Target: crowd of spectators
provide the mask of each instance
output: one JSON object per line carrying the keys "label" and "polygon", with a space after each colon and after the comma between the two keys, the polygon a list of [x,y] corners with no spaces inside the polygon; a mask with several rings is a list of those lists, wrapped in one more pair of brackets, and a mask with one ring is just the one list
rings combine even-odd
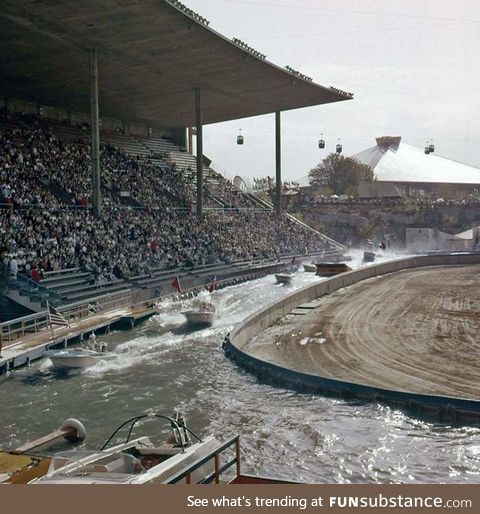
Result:
{"label": "crowd of spectators", "polygon": [[38,142],[37,136],[39,131],[35,129],[25,131],[19,127],[0,131],[0,203],[12,204],[47,204],[54,205],[58,203],[54,195],[38,180],[44,173],[44,168],[42,160],[42,149]]}
{"label": "crowd of spectators", "polygon": [[[91,194],[89,148],[83,141],[61,141],[47,124],[33,117],[18,117],[4,111],[0,116],[0,205],[0,247],[7,265],[13,261],[18,269],[50,271],[75,267],[90,271],[97,281],[102,281],[148,274],[153,269],[171,269],[182,265],[192,266],[209,263],[262,258],[326,249],[329,243],[320,235],[286,217],[278,219],[269,211],[258,210],[252,201],[224,179],[215,181],[208,186],[225,204],[236,208],[229,210],[208,210],[200,222],[192,212],[191,205],[194,198],[194,185],[188,175],[180,173],[173,167],[154,164],[147,159],[135,158],[111,145],[102,146],[103,215],[97,220],[88,207]],[[120,201],[123,192],[128,192],[140,208],[124,208]],[[54,196],[52,184],[65,194]]]}
{"label": "crowd of spectators", "polygon": [[244,194],[231,183],[223,179],[219,179],[216,174],[216,180],[212,180],[206,184],[205,189],[208,197],[209,196],[220,198],[227,207],[242,208],[242,209],[247,208],[259,207],[253,200]]}
{"label": "crowd of spectators", "polygon": [[[61,202],[81,206],[88,206],[91,195],[91,183],[89,147],[83,142],[66,142],[59,139],[48,126],[31,117],[28,125],[22,117],[23,123],[13,127],[0,125],[0,203],[14,203],[20,205],[55,205],[59,202],[49,189],[51,182],[64,192]],[[120,204],[122,195],[126,193],[134,199],[139,206],[152,208],[178,205],[187,206],[191,204],[192,196],[187,186],[169,166],[155,166],[148,162],[133,158],[121,150],[109,145],[104,145],[101,152],[102,184],[102,194],[107,204],[113,205]],[[14,121],[4,111],[0,121]]]}
{"label": "crowd of spectators", "polygon": [[15,256],[21,268],[28,263],[46,271],[77,267],[90,271],[99,281],[147,274],[153,269],[171,269],[180,266],[192,266],[209,263],[276,257],[284,254],[303,253],[327,248],[328,244],[322,237],[287,218],[276,220],[272,212],[245,210],[237,211],[208,211],[201,223],[189,210],[141,210],[112,207],[106,209],[100,219],[95,219],[88,209],[45,209],[0,210],[0,248],[4,249],[7,261]]}

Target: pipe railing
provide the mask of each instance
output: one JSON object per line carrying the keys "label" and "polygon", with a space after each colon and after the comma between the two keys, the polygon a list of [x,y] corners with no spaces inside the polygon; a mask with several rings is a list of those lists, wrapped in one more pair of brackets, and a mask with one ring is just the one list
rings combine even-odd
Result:
{"label": "pipe railing", "polygon": [[[112,310],[131,305],[132,298],[130,290],[102,295],[85,301],[68,305],[57,309],[68,323],[74,323],[91,315],[97,313]],[[36,336],[40,332],[50,327],[50,318],[47,310],[39,313],[26,316],[9,321],[0,324],[0,332],[2,337],[2,341],[9,343],[22,339],[22,342]]]}
{"label": "pipe railing", "polygon": [[[165,484],[174,484],[184,480],[186,484],[192,484],[192,476],[194,472],[209,463],[213,461],[214,467],[214,472],[203,477],[196,483],[207,484],[212,483],[219,484],[222,474],[236,464],[236,477],[240,477],[240,436],[237,435],[229,439],[219,447],[193,462],[182,469],[170,478],[163,482]],[[223,453],[234,447],[235,454],[233,458],[228,461],[222,466],[220,460]]]}
{"label": "pipe railing", "polygon": [[56,306],[61,303],[62,299],[60,295],[37,282],[18,272],[12,274],[9,268],[1,262],[0,266],[4,271],[5,275],[9,277],[6,285],[11,290],[16,290],[22,296],[28,296],[29,300],[33,302],[37,302],[43,305],[48,301],[53,305]]}

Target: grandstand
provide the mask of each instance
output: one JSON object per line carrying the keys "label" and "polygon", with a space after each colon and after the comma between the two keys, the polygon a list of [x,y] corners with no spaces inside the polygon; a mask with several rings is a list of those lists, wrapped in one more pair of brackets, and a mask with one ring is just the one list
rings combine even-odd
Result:
{"label": "grandstand", "polygon": [[[211,29],[205,19],[175,1],[151,0],[132,4],[63,0],[54,4],[9,2],[0,14],[1,31],[7,36],[0,44],[0,94],[5,99],[0,118],[0,256],[9,279],[8,298],[30,310],[43,310],[47,299],[58,305],[86,302],[103,295],[147,287],[153,297],[172,275],[186,269],[223,268],[251,260],[274,260],[292,255],[335,250],[339,245],[282,212],[279,200],[275,214],[271,205],[240,189],[210,167],[202,149],[202,125],[208,123],[276,112],[277,156],[280,152],[280,111],[350,99],[351,94],[317,85],[307,76],[278,67],[250,47],[230,41]],[[194,156],[185,150],[185,128],[196,124],[198,155]],[[86,64],[90,64],[89,84],[85,79]],[[277,178],[281,177],[280,157],[277,158]]]}

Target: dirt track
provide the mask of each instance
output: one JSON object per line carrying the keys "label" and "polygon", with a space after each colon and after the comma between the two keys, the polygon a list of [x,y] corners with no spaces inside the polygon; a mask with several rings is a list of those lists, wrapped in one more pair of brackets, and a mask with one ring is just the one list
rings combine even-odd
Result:
{"label": "dirt track", "polygon": [[446,395],[480,400],[480,265],[439,267],[404,271],[378,278],[367,280],[324,297],[320,307],[303,316],[288,315],[258,336],[245,347],[248,352],[266,360],[297,370],[369,385],[421,393]]}

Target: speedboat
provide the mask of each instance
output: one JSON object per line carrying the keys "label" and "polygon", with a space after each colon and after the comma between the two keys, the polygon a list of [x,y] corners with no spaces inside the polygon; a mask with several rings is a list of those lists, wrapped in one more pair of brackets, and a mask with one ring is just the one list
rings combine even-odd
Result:
{"label": "speedboat", "polygon": [[323,263],[339,263],[352,260],[352,257],[339,252],[334,252],[332,253],[328,252],[323,254],[316,259],[316,264]]}
{"label": "speedboat", "polygon": [[107,352],[107,347],[106,343],[101,343],[97,342],[94,333],[90,337],[89,341],[85,347],[78,348],[51,350],[46,351],[43,355],[49,358],[57,369],[78,369],[91,367],[100,361],[116,359],[117,355],[116,354]]}
{"label": "speedboat", "polygon": [[369,250],[365,250],[363,256],[363,261],[366,262],[374,262],[376,257],[376,253],[373,251]]}
{"label": "speedboat", "polygon": [[[98,451],[75,450],[58,452],[51,456],[38,454],[38,448],[64,437],[69,443],[77,443],[85,439],[85,429],[77,419],[65,420],[58,430],[13,450],[0,451],[0,483],[35,484],[39,485],[50,484],[62,485],[71,484],[169,484],[222,483],[241,484],[292,483],[274,478],[258,477],[241,473],[240,435],[236,435],[220,443],[213,435],[202,439],[188,428],[182,416],[177,413],[174,418],[154,413],[148,413],[131,418],[118,427]],[[164,442],[157,445],[148,437],[131,438],[136,424],[143,424],[147,420],[164,420],[169,426],[171,432]],[[126,432],[126,438],[121,443],[120,434],[122,430]]]}
{"label": "speedboat", "polygon": [[376,252],[375,254],[373,242],[372,240],[368,239],[364,249],[363,257],[363,261],[366,262],[374,262],[376,257]]}
{"label": "speedboat", "polygon": [[211,326],[214,322],[216,310],[214,304],[208,301],[204,300],[196,300],[193,305],[193,309],[184,311],[181,312],[185,317],[188,324],[198,326]]}
{"label": "speedboat", "polygon": [[317,271],[317,267],[316,264],[312,263],[310,264],[304,263],[303,265],[305,273],[306,272],[310,272],[314,273]]}
{"label": "speedboat", "polygon": [[333,276],[347,271],[351,271],[351,268],[347,264],[343,263],[331,262],[333,263],[322,262],[324,263],[318,263],[316,267],[316,273],[318,276],[327,277]]}
{"label": "speedboat", "polygon": [[[158,414],[144,414],[130,419],[118,427],[99,451],[75,451],[59,452],[53,456],[47,474],[34,480],[30,483],[63,485],[72,484],[151,484],[168,483],[187,467],[193,465],[221,447],[221,443],[212,435],[202,440],[188,428],[183,418],[178,415],[174,418]],[[136,424],[146,419],[157,419],[167,421],[171,430],[169,438],[162,444],[157,446],[146,436],[129,440]],[[189,483],[201,483],[205,478],[214,473],[214,459],[205,461],[183,476],[178,482]],[[117,438],[121,429],[127,430],[127,436],[124,442],[108,447]]]}

